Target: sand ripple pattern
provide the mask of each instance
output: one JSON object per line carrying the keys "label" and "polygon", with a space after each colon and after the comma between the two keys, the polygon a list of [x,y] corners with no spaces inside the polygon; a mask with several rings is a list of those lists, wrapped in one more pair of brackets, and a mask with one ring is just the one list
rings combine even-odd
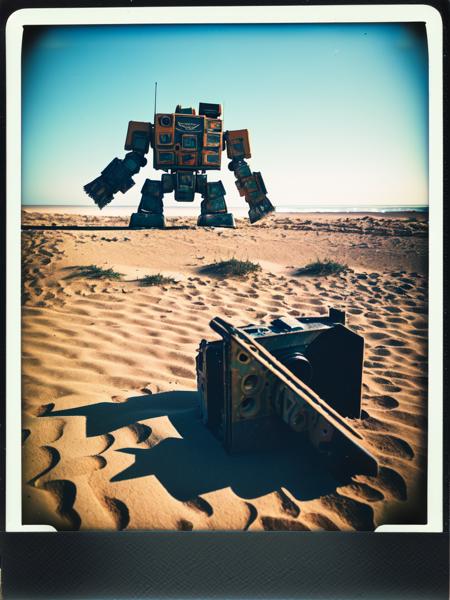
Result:
{"label": "sand ripple pattern", "polygon": [[[112,232],[26,231],[23,235],[23,510],[25,523],[48,523],[61,530],[126,529],[369,530],[385,522],[423,518],[416,512],[425,491],[427,392],[427,282],[423,269],[425,224],[394,218],[379,267],[367,269],[368,255],[361,254],[361,262],[342,275],[324,278],[294,276],[294,266],[300,266],[295,253],[309,248],[311,223],[280,217],[275,228],[264,222],[271,236],[270,247],[280,243],[280,268],[251,237],[259,232],[244,225],[235,230],[197,231],[187,219],[185,229],[162,232]],[[297,316],[327,312],[329,306],[346,308],[350,326],[366,338],[362,421],[353,423],[381,464],[377,478],[355,476],[351,482],[337,483],[312,462],[283,455],[231,459],[199,421],[194,360],[199,341],[215,337],[208,324],[218,313],[239,324],[268,321],[282,314]],[[262,271],[243,280],[219,280],[200,275],[199,268],[216,256],[233,253],[245,235],[247,257],[261,260]],[[370,243],[372,253],[386,233],[371,230],[371,241],[365,236],[373,221],[340,218],[331,231],[341,231],[344,256],[351,256],[352,245]],[[66,278],[67,266],[101,264],[120,267],[128,261],[139,275],[117,282]],[[138,282],[143,270],[173,274],[178,282],[160,287],[142,287]],[[316,251],[330,253],[337,236],[322,237]],[[408,255],[393,252],[392,238],[410,243]],[[282,247],[284,231],[295,233],[291,247]],[[165,235],[167,255],[153,252]],[[27,216],[27,222],[36,223],[49,217]],[[385,218],[376,226],[388,228]],[[320,236],[327,229],[321,220]],[[299,250],[293,243],[306,242]],[[208,238],[212,245],[200,246]]]}

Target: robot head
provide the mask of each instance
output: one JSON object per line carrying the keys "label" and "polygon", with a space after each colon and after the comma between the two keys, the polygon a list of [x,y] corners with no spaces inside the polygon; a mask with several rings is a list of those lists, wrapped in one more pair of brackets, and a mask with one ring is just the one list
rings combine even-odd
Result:
{"label": "robot head", "polygon": [[[216,119],[221,116],[221,106],[222,105],[218,104],[199,102],[199,110],[198,114],[205,116],[209,118]],[[185,108],[178,104],[175,110],[175,114],[196,115],[196,110],[190,107]]]}
{"label": "robot head", "polygon": [[216,119],[221,116],[221,104],[216,104],[200,102],[199,105],[199,115],[203,115],[209,118]]}
{"label": "robot head", "polygon": [[175,112],[177,114],[196,115],[196,110],[190,107],[186,108],[183,108],[179,103],[176,107]]}

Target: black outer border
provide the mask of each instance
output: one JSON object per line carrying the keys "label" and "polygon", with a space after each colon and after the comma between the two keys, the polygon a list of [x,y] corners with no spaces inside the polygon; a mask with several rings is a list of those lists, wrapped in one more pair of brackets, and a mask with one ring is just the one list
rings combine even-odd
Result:
{"label": "black outer border", "polygon": [[[269,532],[252,534],[233,532],[133,532],[111,533],[84,532],[34,533],[2,533],[0,537],[3,597],[28,599],[123,598],[302,598],[306,600],[332,598],[349,600],[354,598],[393,599],[421,598],[432,599],[449,599],[449,406],[444,402],[444,496],[443,500],[444,532],[440,534],[306,533]],[[449,26],[450,0],[380,0],[372,2],[366,0],[314,1],[303,0],[299,2],[283,1],[282,5],[425,4],[439,11],[443,22],[444,113],[448,121]],[[444,400],[448,398],[449,358],[448,350],[449,248],[448,164],[449,148],[448,124],[444,118]],[[105,7],[105,3],[80,0],[47,0],[36,3],[31,0],[0,0],[1,40],[1,77],[5,82],[5,28],[8,17],[17,10],[25,8],[72,8]],[[1,365],[2,381],[0,483],[1,502],[0,530],[5,531],[5,363],[3,358]],[[107,7],[158,6],[206,6],[202,3],[151,4],[138,0],[124,2],[108,0]],[[0,151],[2,158],[6,156],[6,96],[4,87],[1,96],[0,126],[1,132]],[[3,237],[0,246],[0,270],[5,273],[6,243],[6,209],[2,201],[0,217]],[[6,297],[2,294],[0,327],[2,356],[5,356]],[[242,5],[262,5],[262,2],[237,3],[217,0],[207,6]],[[6,191],[6,170],[2,160],[2,190]]]}

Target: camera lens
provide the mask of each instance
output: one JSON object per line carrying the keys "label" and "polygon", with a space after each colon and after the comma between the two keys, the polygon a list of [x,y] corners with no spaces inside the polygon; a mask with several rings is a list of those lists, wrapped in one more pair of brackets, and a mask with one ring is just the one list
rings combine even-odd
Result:
{"label": "camera lens", "polygon": [[286,365],[298,378],[306,383],[310,382],[312,378],[312,368],[310,363],[306,357],[300,353],[296,353],[286,361]]}
{"label": "camera lens", "polygon": [[277,357],[289,370],[301,380],[307,384],[311,381],[313,373],[312,365],[306,357],[301,352],[295,351],[287,351],[283,352],[278,352]]}

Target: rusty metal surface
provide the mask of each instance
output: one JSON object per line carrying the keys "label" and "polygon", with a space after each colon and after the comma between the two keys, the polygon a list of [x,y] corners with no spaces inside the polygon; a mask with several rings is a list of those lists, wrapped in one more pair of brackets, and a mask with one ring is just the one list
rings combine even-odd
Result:
{"label": "rusty metal surface", "polygon": [[150,143],[151,133],[151,123],[146,122],[129,121],[125,144],[125,150],[133,150],[134,148],[132,143],[133,137],[134,132],[142,132],[147,137],[148,141],[145,152],[148,152]]}
{"label": "rusty metal surface", "polygon": [[[219,317],[211,321],[211,327],[225,339],[218,355],[220,343],[215,342],[214,355],[210,355],[207,363],[208,342],[202,342],[199,350],[204,359],[198,358],[197,367],[199,388],[203,401],[203,413],[208,423],[208,412],[214,405],[216,433],[230,452],[257,449],[273,443],[274,438],[286,435],[288,431],[308,439],[310,443],[324,458],[326,463],[333,469],[337,466],[341,472],[376,474],[378,469],[377,462],[364,446],[364,439],[339,412],[289,369],[266,347],[243,328],[235,327]],[[208,366],[221,355],[220,369],[216,366],[215,382],[209,381]],[[323,331],[334,328],[326,326]],[[354,365],[357,370],[362,365]],[[344,325],[336,324],[339,329]],[[217,376],[218,369],[222,373]]]}
{"label": "rusty metal surface", "polygon": [[194,170],[203,170],[220,169],[223,143],[222,121],[218,118],[210,118],[204,115],[180,113],[159,113],[155,115],[154,138],[155,153],[154,158],[154,168],[167,170],[180,168]]}

